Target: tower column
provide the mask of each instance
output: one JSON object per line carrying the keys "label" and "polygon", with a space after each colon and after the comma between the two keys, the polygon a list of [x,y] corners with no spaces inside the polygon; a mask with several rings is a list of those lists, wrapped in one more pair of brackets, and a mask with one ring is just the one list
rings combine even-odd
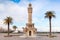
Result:
{"label": "tower column", "polygon": [[32,24],[32,8],[31,4],[29,4],[28,11],[28,23],[31,24]]}

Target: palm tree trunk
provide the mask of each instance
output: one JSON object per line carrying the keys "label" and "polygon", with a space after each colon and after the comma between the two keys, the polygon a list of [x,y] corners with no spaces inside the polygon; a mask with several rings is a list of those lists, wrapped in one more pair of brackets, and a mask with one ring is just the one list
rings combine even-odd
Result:
{"label": "palm tree trunk", "polygon": [[8,24],[8,37],[9,35],[9,22]]}
{"label": "palm tree trunk", "polygon": [[51,38],[51,18],[49,18],[49,22],[50,28],[50,33],[49,34]]}

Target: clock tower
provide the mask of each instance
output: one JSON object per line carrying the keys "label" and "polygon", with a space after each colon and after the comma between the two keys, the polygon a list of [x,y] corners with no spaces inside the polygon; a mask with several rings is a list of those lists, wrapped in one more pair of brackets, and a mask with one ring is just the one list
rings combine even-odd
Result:
{"label": "clock tower", "polygon": [[23,31],[26,37],[27,36],[35,36],[35,35],[37,31],[38,30],[34,27],[34,23],[32,23],[32,8],[33,10],[31,2],[28,6],[28,23],[26,23],[26,27],[22,29],[24,30]]}

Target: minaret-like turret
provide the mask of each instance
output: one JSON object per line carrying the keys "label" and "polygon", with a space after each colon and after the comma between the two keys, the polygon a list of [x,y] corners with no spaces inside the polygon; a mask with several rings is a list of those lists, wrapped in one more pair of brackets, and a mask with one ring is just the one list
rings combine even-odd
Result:
{"label": "minaret-like turret", "polygon": [[28,23],[31,24],[32,24],[32,6],[33,5],[29,4],[28,9]]}

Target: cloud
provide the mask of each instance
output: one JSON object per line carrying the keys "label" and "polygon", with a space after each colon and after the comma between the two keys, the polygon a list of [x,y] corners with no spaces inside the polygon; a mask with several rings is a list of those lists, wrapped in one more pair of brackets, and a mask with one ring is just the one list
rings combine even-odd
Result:
{"label": "cloud", "polygon": [[4,11],[4,4],[0,4],[0,11]]}

